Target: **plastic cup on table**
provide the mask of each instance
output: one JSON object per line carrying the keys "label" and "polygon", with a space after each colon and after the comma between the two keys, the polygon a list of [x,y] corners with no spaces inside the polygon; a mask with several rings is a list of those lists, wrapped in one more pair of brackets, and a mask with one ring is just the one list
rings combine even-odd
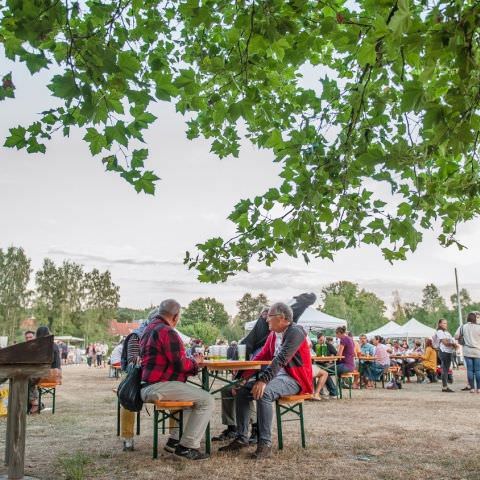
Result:
{"label": "plastic cup on table", "polygon": [[238,345],[238,354],[239,360],[244,361],[246,360],[246,345],[245,345],[241,344],[243,345]]}
{"label": "plastic cup on table", "polygon": [[221,360],[227,360],[227,353],[228,347],[225,345],[221,345],[220,348],[220,354]]}

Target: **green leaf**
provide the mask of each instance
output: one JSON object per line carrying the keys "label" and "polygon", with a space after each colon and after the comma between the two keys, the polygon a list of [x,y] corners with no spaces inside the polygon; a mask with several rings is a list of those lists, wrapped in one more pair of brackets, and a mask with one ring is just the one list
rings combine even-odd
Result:
{"label": "green leaf", "polygon": [[118,65],[121,70],[127,75],[125,76],[131,77],[135,75],[140,69],[141,64],[138,59],[134,53],[127,51],[118,53]]}
{"label": "green leaf", "polygon": [[360,66],[364,68],[367,64],[374,65],[376,61],[376,56],[375,45],[368,42],[363,42],[358,52],[357,60]]}
{"label": "green leaf", "polygon": [[284,237],[288,236],[289,232],[289,225],[281,219],[277,218],[272,222],[273,232],[274,237]]}
{"label": "green leaf", "polygon": [[397,4],[398,8],[391,20],[389,26],[395,38],[399,38],[400,37],[409,30],[411,23],[411,18],[409,4],[408,0],[398,0]]}
{"label": "green leaf", "polygon": [[21,127],[15,127],[10,129],[10,134],[7,138],[4,144],[5,147],[9,147],[11,148],[15,147],[18,149],[23,148],[26,144],[25,136],[26,134],[26,128],[19,126]]}
{"label": "green leaf", "polygon": [[146,171],[139,179],[134,182],[135,189],[138,193],[142,191],[148,194],[154,195],[155,191],[155,182],[160,179],[154,173],[150,171]]}
{"label": "green leaf", "polygon": [[132,156],[131,167],[132,169],[136,169],[143,168],[144,166],[144,162],[148,156],[148,150],[146,149],[142,149],[138,150],[134,150]]}
{"label": "green leaf", "polygon": [[107,141],[104,135],[93,128],[88,128],[86,135],[82,138],[89,143],[90,150],[93,156],[100,153],[102,149],[107,147]]}
{"label": "green leaf", "polygon": [[67,71],[64,75],[55,75],[52,80],[48,87],[52,92],[54,96],[68,100],[72,100],[79,92],[75,82],[75,80],[71,72]]}

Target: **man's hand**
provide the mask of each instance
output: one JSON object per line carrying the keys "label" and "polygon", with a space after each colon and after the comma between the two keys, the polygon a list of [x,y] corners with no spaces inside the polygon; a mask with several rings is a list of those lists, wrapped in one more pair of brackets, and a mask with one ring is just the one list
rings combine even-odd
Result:
{"label": "man's hand", "polygon": [[203,354],[199,353],[195,353],[193,356],[194,360],[198,363],[202,363],[204,361],[204,357]]}
{"label": "man's hand", "polygon": [[253,386],[251,392],[254,399],[257,400],[261,399],[263,397],[266,386],[265,382],[257,381]]}

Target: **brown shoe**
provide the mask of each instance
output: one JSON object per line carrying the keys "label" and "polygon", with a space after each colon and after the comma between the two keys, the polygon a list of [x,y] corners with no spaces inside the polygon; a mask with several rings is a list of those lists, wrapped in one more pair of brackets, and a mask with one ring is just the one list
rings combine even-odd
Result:
{"label": "brown shoe", "polygon": [[260,444],[257,445],[257,448],[256,452],[251,456],[255,459],[260,460],[270,458],[272,453],[272,447],[265,444],[258,443]]}
{"label": "brown shoe", "polygon": [[226,453],[231,452],[235,452],[247,447],[249,447],[249,443],[244,443],[237,438],[234,440],[229,444],[225,446],[219,448],[218,451]]}

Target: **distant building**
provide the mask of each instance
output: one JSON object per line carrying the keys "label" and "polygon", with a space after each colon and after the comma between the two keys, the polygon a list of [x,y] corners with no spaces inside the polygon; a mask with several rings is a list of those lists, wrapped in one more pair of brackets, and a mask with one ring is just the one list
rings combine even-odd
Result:
{"label": "distant building", "polygon": [[138,322],[119,322],[115,320],[111,320],[109,327],[109,333],[113,336],[125,337],[131,333],[135,329],[139,327],[140,323]]}

